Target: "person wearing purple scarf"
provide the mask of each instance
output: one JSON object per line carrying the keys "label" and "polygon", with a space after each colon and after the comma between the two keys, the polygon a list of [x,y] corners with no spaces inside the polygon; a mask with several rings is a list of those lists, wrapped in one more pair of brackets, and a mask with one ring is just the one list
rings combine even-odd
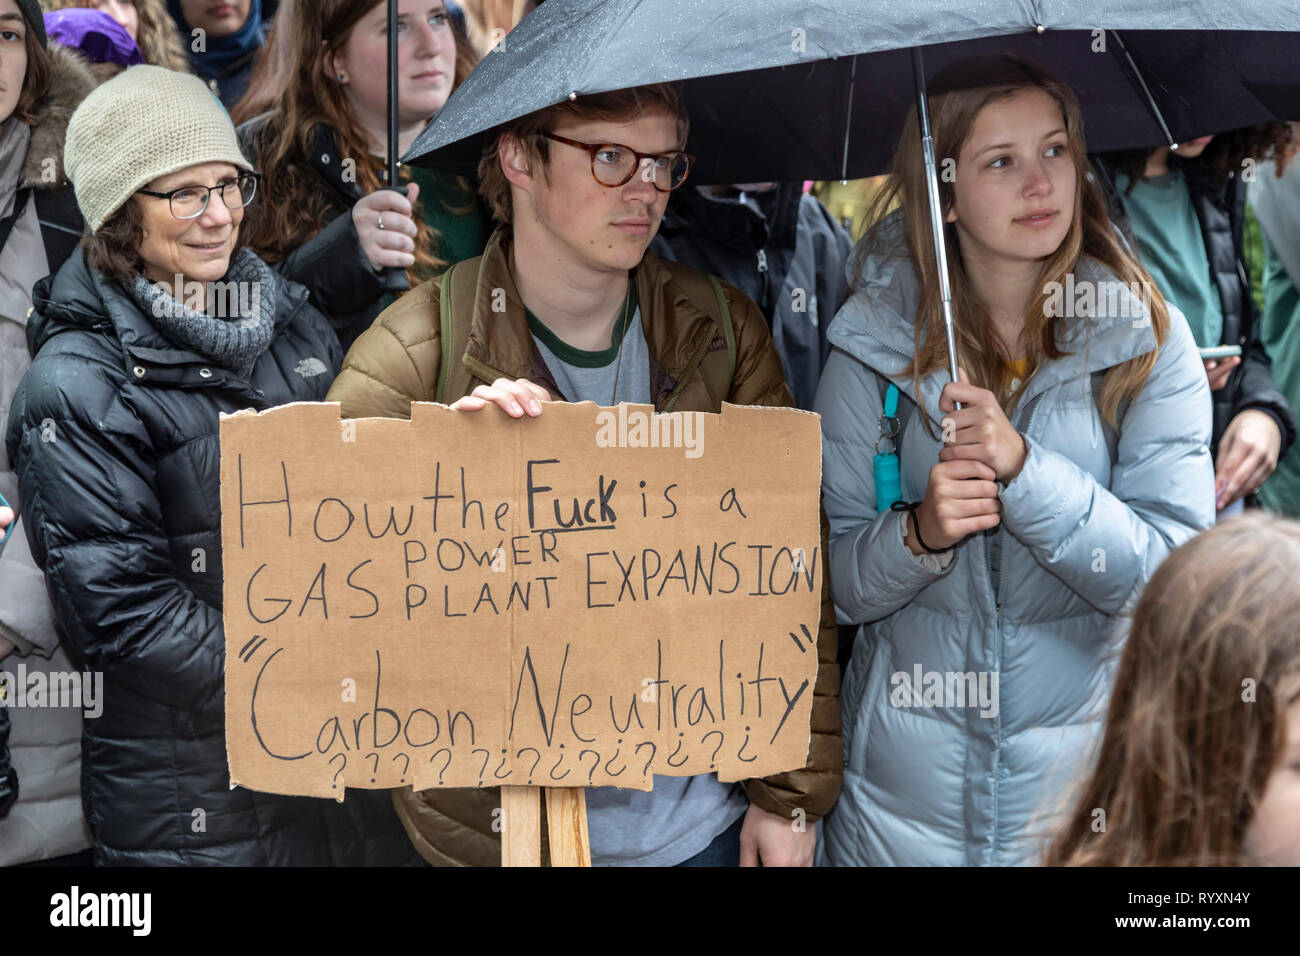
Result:
{"label": "person wearing purple scarf", "polygon": [[278,5],[278,0],[168,0],[168,10],[179,27],[194,70],[219,97],[227,109],[242,97],[248,86],[254,57],[265,41],[266,33]]}
{"label": "person wearing purple scarf", "polygon": [[48,38],[53,41],[77,50],[92,64],[113,64],[124,68],[144,62],[140,51],[131,35],[109,15],[99,10],[86,8],[73,8],[54,12],[45,13],[43,18]]}

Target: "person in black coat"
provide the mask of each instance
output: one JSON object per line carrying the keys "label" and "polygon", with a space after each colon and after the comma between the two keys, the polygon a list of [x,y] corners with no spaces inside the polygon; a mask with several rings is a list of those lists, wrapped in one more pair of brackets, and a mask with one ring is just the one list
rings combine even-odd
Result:
{"label": "person in black coat", "polygon": [[[231,110],[243,151],[261,171],[264,202],[250,212],[244,230],[248,245],[284,276],[308,286],[314,304],[336,323],[345,350],[392,300],[389,270],[404,269],[410,287],[442,273],[449,264],[481,254],[491,231],[490,221],[469,180],[409,165],[398,168],[406,193],[386,189],[388,93],[384,71],[374,69],[387,58],[384,30],[387,6],[378,0],[331,0],[317,3],[287,2],[279,13],[271,42],[257,67],[258,85]],[[402,155],[478,61],[466,37],[454,28],[440,0],[424,0],[402,12],[409,17],[398,54],[398,156]]]}
{"label": "person in black coat", "polygon": [[[9,743],[11,724],[7,708],[11,702],[3,698],[9,693],[8,681],[4,686],[0,686],[0,820],[5,818],[18,796],[18,781],[16,772],[11,765]],[[14,519],[13,511],[7,507],[0,507],[0,544]]]}
{"label": "person in black coat", "polygon": [[344,803],[231,789],[226,757],[218,432],[220,413],[323,398],[343,356],[336,334],[300,287],[284,280],[238,242],[244,207],[255,197],[256,183],[227,116],[199,78],[138,65],[100,87],[83,102],[69,123],[64,161],[91,236],[52,278],[38,282],[27,335],[33,363],[17,388],[5,438],[18,478],[32,554],[43,569],[58,625],[78,665],[103,675],[103,715],[86,721],[83,739],[83,800],[99,864],[401,864],[417,862],[384,791],[355,791]]}
{"label": "person in black coat", "polygon": [[[1168,148],[1112,153],[1093,157],[1095,170],[1110,205],[1112,219],[1131,246],[1157,274],[1164,264],[1148,258],[1156,253],[1144,247],[1130,220],[1131,188],[1141,181],[1174,179],[1168,188],[1184,188],[1198,225],[1209,273],[1187,276],[1187,281],[1204,287],[1214,298],[1223,319],[1217,342],[1197,342],[1203,348],[1219,344],[1241,346],[1241,358],[1205,362],[1212,390],[1213,424],[1212,450],[1216,464],[1216,489],[1220,511],[1242,498],[1253,504],[1253,494],[1297,438],[1295,412],[1274,382],[1270,359],[1261,343],[1259,314],[1254,304],[1243,258],[1246,189],[1242,174],[1275,149],[1294,150],[1287,124],[1268,124],[1212,138],[1206,136],[1183,145],[1175,153]],[[1200,326],[1197,314],[1187,315],[1195,334]],[[1243,427],[1254,420],[1277,429]],[[1184,259],[1176,265],[1185,272],[1192,265]],[[1194,303],[1178,303],[1186,312]],[[1167,298],[1172,290],[1162,289]]]}
{"label": "person in black coat", "polygon": [[849,236],[815,197],[804,194],[800,183],[761,183],[687,188],[674,193],[650,250],[663,258],[688,264],[716,275],[737,286],[757,304],[767,319],[798,407],[811,410],[822,368],[829,351],[825,330],[850,292],[844,268],[853,244]]}
{"label": "person in black coat", "polygon": [[[62,158],[68,117],[96,84],[91,66],[74,50],[48,39],[39,9],[34,2],[20,8],[24,23],[9,20],[6,29],[22,37],[15,45],[27,54],[22,84],[0,80],[0,208],[0,423],[7,417],[15,390],[30,364],[25,332],[35,282],[58,270],[80,243],[84,225],[73,190],[64,173]],[[0,827],[0,867],[61,857],[89,858],[90,836],[81,813],[79,791],[82,712],[73,708],[22,708],[11,711],[10,768],[24,780],[23,792]],[[61,645],[43,576],[26,545],[25,517],[12,527],[0,558],[0,670],[43,681],[73,669]],[[24,506],[11,460],[0,449],[0,492],[21,515]],[[18,64],[9,51],[1,68]],[[73,15],[99,15],[85,9]]]}

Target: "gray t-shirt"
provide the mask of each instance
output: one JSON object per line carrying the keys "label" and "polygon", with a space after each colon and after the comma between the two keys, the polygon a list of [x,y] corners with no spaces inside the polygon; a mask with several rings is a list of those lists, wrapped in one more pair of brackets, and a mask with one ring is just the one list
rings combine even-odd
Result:
{"label": "gray t-shirt", "polygon": [[594,352],[576,349],[562,342],[543,326],[539,330],[537,320],[530,320],[534,341],[563,396],[572,402],[589,400],[603,406],[631,403],[650,404],[649,358],[638,309],[629,322],[621,343],[622,354],[620,359],[618,336],[621,326],[616,324],[614,333],[615,341],[609,350]]}
{"label": "gray t-shirt", "polygon": [[[647,792],[611,787],[589,788],[586,799],[593,866],[673,866],[697,854],[748,810],[748,802],[740,785],[720,783],[715,773],[687,777],[653,776],[653,791]],[[593,401],[600,405],[627,403],[652,404],[649,381],[649,358],[638,307],[621,341],[622,357],[618,359],[620,324],[616,324],[611,349],[595,352],[577,350],[558,339],[534,316],[528,315],[534,341],[563,396],[571,402]]]}

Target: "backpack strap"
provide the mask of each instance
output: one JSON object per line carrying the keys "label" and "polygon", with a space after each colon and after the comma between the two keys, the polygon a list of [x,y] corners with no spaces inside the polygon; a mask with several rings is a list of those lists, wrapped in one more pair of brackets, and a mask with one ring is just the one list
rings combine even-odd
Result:
{"label": "backpack strap", "polygon": [[454,344],[454,323],[451,302],[450,277],[456,266],[452,265],[441,277],[439,288],[440,338],[441,361],[436,391],[436,401],[441,404],[445,404],[447,382],[450,378],[455,351]]}
{"label": "backpack strap", "polygon": [[673,279],[684,294],[689,303],[714,319],[722,329],[727,349],[728,363],[727,382],[733,381],[738,361],[738,348],[733,319],[722,282],[712,274],[668,260],[661,260],[661,265],[666,266],[671,270]]}
{"label": "backpack strap", "polygon": [[73,189],[69,186],[65,188],[34,190],[34,199],[46,255],[51,274],[57,273],[62,264],[70,257],[80,243],[84,229],[84,220],[78,207]]}
{"label": "backpack strap", "polygon": [[719,311],[719,316],[723,329],[728,352],[729,370],[729,376],[734,379],[737,360],[737,351],[734,327],[731,318],[730,310],[720,283],[714,275],[709,274],[708,279],[713,291]]}
{"label": "backpack strap", "polygon": [[11,213],[0,221],[0,251],[4,248],[10,234],[19,219],[24,213],[31,198],[32,189],[20,189],[15,194]]}
{"label": "backpack strap", "polygon": [[[465,367],[462,361],[466,351],[473,323],[473,303],[480,259],[476,258],[456,263],[443,273],[439,281],[440,348],[441,354],[438,380],[435,395],[437,402],[445,404],[466,394],[473,376]],[[469,268],[463,268],[469,262]]]}

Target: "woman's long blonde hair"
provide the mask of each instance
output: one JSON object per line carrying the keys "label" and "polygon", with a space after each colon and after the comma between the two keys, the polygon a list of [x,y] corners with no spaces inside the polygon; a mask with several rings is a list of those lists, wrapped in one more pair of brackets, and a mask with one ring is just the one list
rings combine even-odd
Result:
{"label": "woman's long blonde hair", "polygon": [[1242,851],[1244,834],[1286,745],[1286,712],[1300,696],[1300,589],[1295,588],[1295,569],[1300,562],[1300,523],[1263,512],[1226,520],[1175,550],[1154,573],[1139,603],[1116,676],[1096,763],[1044,861],[1050,865],[1237,865],[1249,863]]}
{"label": "woman's long blonde hair", "polygon": [[[1046,360],[1065,355],[1055,344],[1060,317],[1048,304],[1053,281],[1063,285],[1082,255],[1090,256],[1108,268],[1129,289],[1136,283],[1148,292],[1150,319],[1159,347],[1168,331],[1169,319],[1165,302],[1141,263],[1122,245],[1109,220],[1104,199],[1090,172],[1080,110],[1072,90],[1047,72],[1020,58],[1005,55],[973,57],[950,65],[933,77],[928,98],[936,159],[941,169],[949,158],[954,166],[982,108],[1027,90],[1040,90],[1051,96],[1061,109],[1077,183],[1070,228],[1059,248],[1043,260],[1036,294],[1028,306],[1023,338],[1030,369],[1019,387],[1003,398],[1005,410],[1014,407],[1031,376]],[[915,266],[921,291],[915,321],[915,358],[908,368],[919,390],[921,376],[947,366],[946,342],[929,214],[923,152],[915,110],[906,119],[886,185],[874,196],[866,220],[875,223],[860,248],[858,273],[860,279],[866,253],[876,252],[883,242],[884,212],[901,202],[907,251]],[[955,223],[945,225],[958,360],[973,383],[1000,393],[1005,357],[999,353],[989,313],[976,295],[964,265]],[[1156,350],[1110,368],[1104,376],[1100,399],[1101,414],[1115,427],[1122,399],[1138,394],[1155,363]],[[955,184],[939,177],[940,206],[946,214],[955,201]]]}

